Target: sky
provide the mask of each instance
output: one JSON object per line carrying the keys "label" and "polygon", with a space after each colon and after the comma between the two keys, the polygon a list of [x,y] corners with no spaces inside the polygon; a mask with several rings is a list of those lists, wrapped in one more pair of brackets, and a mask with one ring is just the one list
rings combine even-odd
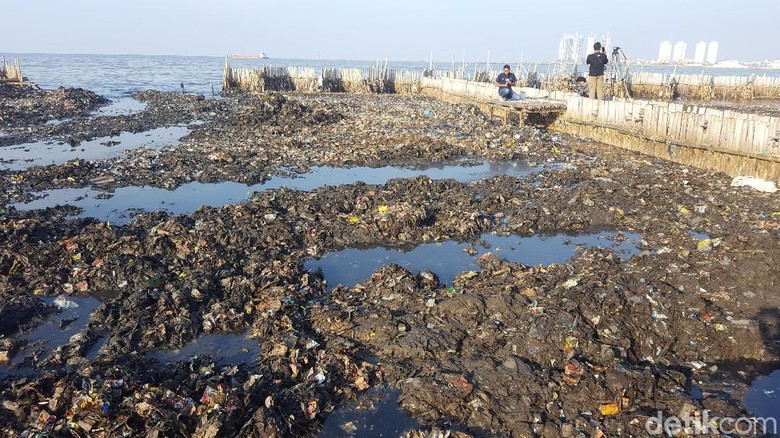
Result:
{"label": "sky", "polygon": [[442,61],[543,62],[556,60],[559,41],[565,32],[599,36],[609,33],[613,46],[618,46],[631,59],[655,59],[661,41],[686,41],[690,59],[697,41],[719,41],[719,60],[730,59],[753,61],[780,59],[777,29],[780,0],[607,0],[602,2],[550,0],[535,1],[417,0],[395,0],[383,2],[372,0],[227,0],[0,0],[0,23],[4,36],[0,40],[0,54],[26,53],[198,55],[255,54],[262,51],[274,59],[329,59],[419,61]]}

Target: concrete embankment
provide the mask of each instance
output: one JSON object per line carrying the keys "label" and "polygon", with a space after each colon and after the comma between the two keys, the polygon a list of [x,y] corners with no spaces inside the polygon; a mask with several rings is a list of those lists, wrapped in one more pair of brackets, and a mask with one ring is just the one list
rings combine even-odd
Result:
{"label": "concrete embankment", "polygon": [[679,163],[723,172],[731,176],[747,175],[780,183],[780,144],[777,139],[780,128],[780,118],[709,108],[704,106],[636,100],[617,100],[599,102],[570,94],[554,93],[554,97],[566,100],[567,111],[551,125],[551,129],[596,140],[611,145],[633,150]]}

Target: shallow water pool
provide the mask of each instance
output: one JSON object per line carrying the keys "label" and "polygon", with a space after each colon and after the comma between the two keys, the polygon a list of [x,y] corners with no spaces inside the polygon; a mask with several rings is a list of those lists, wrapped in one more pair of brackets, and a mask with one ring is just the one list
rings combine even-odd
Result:
{"label": "shallow water pool", "polygon": [[69,144],[50,140],[0,147],[0,170],[10,170],[14,171],[25,170],[33,166],[39,166],[60,164],[75,159],[95,160],[106,159],[118,156],[124,151],[144,147],[155,149],[171,144],[177,143],[179,139],[189,133],[189,128],[185,126],[170,126],[137,133],[123,132],[118,135],[102,137],[88,141],[81,142],[74,147]]}
{"label": "shallow water pool", "polygon": [[521,177],[540,171],[542,167],[534,167],[518,162],[492,162],[486,161],[476,165],[453,164],[447,165],[439,164],[424,168],[382,167],[377,168],[363,167],[347,168],[313,167],[309,173],[288,177],[275,176],[263,183],[251,185],[234,182],[208,183],[191,182],[172,190],[146,186],[128,186],[109,191],[96,190],[89,188],[75,188],[57,189],[33,193],[36,199],[28,203],[17,203],[12,206],[20,210],[42,209],[59,205],[71,205],[83,210],[74,217],[91,217],[119,224],[131,222],[133,214],[139,211],[164,211],[172,214],[191,213],[203,206],[217,207],[229,204],[235,204],[248,200],[254,192],[284,187],[307,191],[328,185],[334,186],[362,181],[368,184],[383,184],[393,178],[410,178],[424,175],[432,179],[454,179],[460,182],[469,182],[501,175]]}
{"label": "shallow water pool", "polygon": [[[490,233],[483,234],[477,242],[464,242],[448,241],[421,245],[408,250],[378,247],[365,249],[351,248],[327,254],[317,259],[309,259],[303,266],[310,271],[322,270],[326,281],[331,287],[340,284],[350,287],[368,278],[380,267],[387,264],[394,263],[414,273],[427,268],[436,274],[442,283],[451,284],[456,275],[462,272],[471,270],[478,271],[477,259],[483,254],[490,252],[501,258],[511,262],[517,262],[530,266],[565,262],[574,256],[578,246],[608,248],[622,258],[627,259],[641,252],[636,245],[642,240],[637,233],[629,232],[602,231],[582,234],[556,234],[525,236],[501,236]],[[463,250],[473,248],[473,256]]]}

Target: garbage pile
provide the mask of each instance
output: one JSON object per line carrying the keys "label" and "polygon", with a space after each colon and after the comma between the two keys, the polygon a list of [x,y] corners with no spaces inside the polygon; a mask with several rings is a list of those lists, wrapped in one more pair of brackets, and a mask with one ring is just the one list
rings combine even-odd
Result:
{"label": "garbage pile", "polygon": [[[187,181],[257,181],[276,174],[298,174],[315,165],[408,165],[463,158],[519,159],[549,166],[524,178],[501,176],[468,183],[419,177],[378,184],[326,185],[307,192],[282,188],[255,193],[249,201],[176,216],[146,211],[123,227],[93,219],[66,219],[73,206],[26,212],[7,207],[0,208],[0,430],[7,436],[316,436],[333,411],[377,387],[399,390],[398,404],[420,424],[403,436],[592,436],[643,435],[652,416],[744,415],[738,386],[718,368],[721,361],[776,361],[778,249],[780,202],[774,195],[730,186],[730,178],[526,127],[501,124],[468,105],[453,105],[415,96],[294,95],[240,95],[212,101],[188,95],[144,92],[149,108],[126,119],[145,127],[155,120],[203,120],[191,135],[166,149],[129,151],[124,157],[90,163],[77,161],[0,174],[3,201],[27,197],[33,189],[86,186],[94,178],[111,173],[114,186],[149,184],[173,188]],[[640,254],[626,259],[605,248],[580,248],[568,263],[532,266],[501,260],[498,251],[479,258],[480,271],[464,271],[446,285],[430,269],[413,272],[389,263],[353,287],[326,284],[323,273],[304,269],[305,260],[346,248],[404,248],[425,243],[473,239],[487,232],[522,235],[595,230],[631,231],[641,235]],[[67,311],[76,297],[94,297],[101,301],[85,328],[48,354],[14,365],[29,332],[55,312]],[[181,349],[204,335],[248,332],[262,351],[254,360],[224,365],[215,355],[197,355],[171,363],[153,357],[155,352]],[[339,425],[347,435],[357,430],[355,423]],[[699,397],[691,387],[707,389]]]}
{"label": "garbage pile", "polygon": [[86,115],[92,110],[109,102],[105,98],[90,91],[79,88],[67,88],[61,87],[55,90],[42,90],[31,85],[20,85],[5,83],[0,83],[0,125],[5,129],[9,127],[31,126],[44,123],[49,120]]}

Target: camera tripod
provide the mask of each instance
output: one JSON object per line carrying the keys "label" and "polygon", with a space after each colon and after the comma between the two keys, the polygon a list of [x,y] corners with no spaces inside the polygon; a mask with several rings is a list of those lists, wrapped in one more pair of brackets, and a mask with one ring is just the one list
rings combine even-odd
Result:
{"label": "camera tripod", "polygon": [[607,73],[606,80],[610,89],[610,94],[619,97],[630,97],[627,81],[628,77],[629,60],[621,48],[617,46],[613,48],[610,62],[607,65]]}

